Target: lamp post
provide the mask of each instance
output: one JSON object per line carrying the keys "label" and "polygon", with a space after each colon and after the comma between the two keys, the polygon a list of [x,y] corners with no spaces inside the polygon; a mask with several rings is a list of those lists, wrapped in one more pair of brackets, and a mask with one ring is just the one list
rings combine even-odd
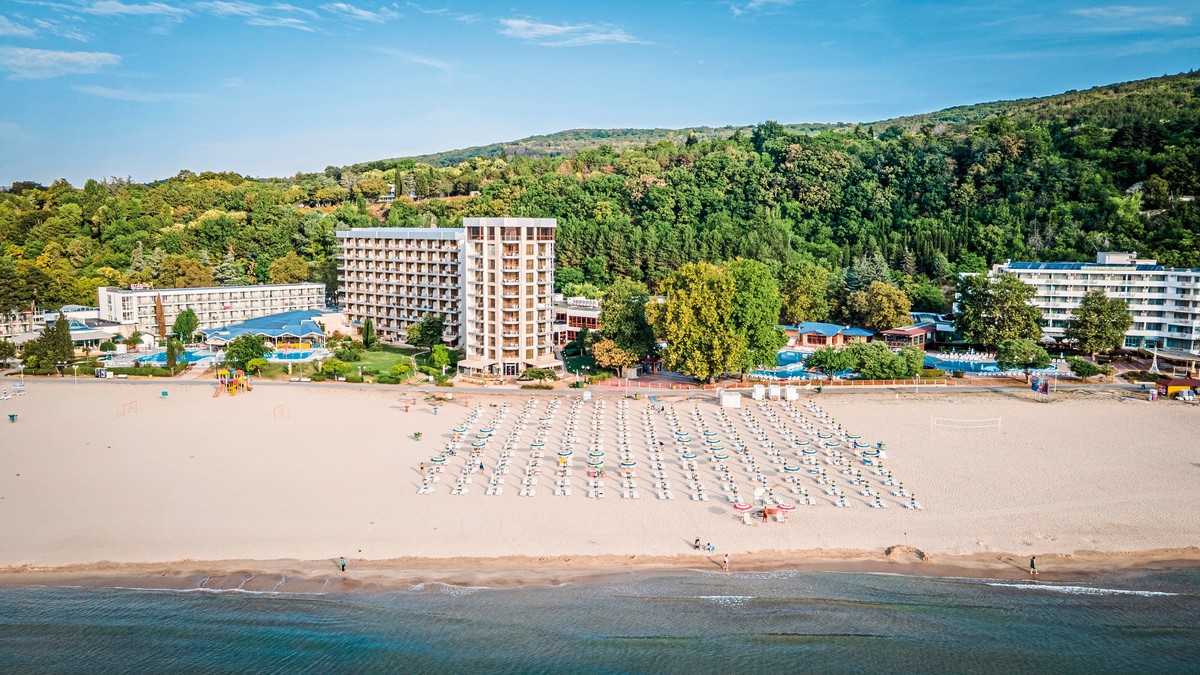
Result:
{"label": "lamp post", "polygon": [[74,372],[73,373],[73,384],[77,385],[78,381],[77,379],[78,365],[73,363],[72,367]]}

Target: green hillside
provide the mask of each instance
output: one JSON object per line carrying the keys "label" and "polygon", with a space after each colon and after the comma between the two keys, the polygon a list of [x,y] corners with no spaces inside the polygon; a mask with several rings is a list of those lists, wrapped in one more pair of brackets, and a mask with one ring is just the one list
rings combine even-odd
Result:
{"label": "green hillside", "polygon": [[[1194,102],[1200,83],[1195,72],[1101,86],[1051,96],[961,105],[934,112],[860,123],[879,133],[894,125],[908,131],[918,131],[924,126],[944,125],[947,130],[962,131],[989,118],[1003,115],[1048,124],[1073,124],[1086,123],[1113,128],[1136,120],[1144,122],[1160,111],[1186,108]],[[750,133],[754,126],[699,127],[678,129],[575,129],[504,142],[415,156],[371,161],[345,167],[352,171],[389,168],[399,161],[408,160],[440,167],[455,165],[476,157],[489,158],[512,156],[539,158],[571,155],[581,150],[606,145],[618,150],[666,141],[681,144],[692,134],[699,140],[731,137],[735,132]],[[815,133],[826,129],[849,130],[857,124],[852,122],[833,124],[809,123],[783,124],[786,130],[793,133]]]}

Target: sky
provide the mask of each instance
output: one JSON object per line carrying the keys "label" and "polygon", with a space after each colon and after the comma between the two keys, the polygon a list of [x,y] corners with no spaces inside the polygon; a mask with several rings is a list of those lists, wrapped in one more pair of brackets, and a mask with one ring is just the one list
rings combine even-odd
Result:
{"label": "sky", "polygon": [[113,176],[151,182],[182,171],[230,170],[253,176],[288,176],[338,165],[454,149],[576,128],[720,126],[776,122],[865,122],[977,102],[1043,95],[1200,68],[1200,4],[1194,0],[1092,2],[931,0],[642,0],[507,2],[281,2],[237,0],[0,0],[0,184],[65,178],[74,184]]}

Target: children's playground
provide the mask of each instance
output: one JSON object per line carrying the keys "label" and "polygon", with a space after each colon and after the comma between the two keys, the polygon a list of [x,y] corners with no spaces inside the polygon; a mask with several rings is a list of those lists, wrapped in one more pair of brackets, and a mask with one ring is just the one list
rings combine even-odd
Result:
{"label": "children's playground", "polygon": [[252,384],[246,373],[242,370],[236,370],[220,369],[217,374],[218,383],[214,392],[213,398],[219,397],[222,393],[226,393],[231,396],[235,396],[241,392],[248,392],[253,390]]}

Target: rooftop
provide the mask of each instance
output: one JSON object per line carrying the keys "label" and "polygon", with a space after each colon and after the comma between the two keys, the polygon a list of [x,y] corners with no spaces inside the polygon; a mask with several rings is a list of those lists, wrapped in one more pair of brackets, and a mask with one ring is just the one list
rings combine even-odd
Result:
{"label": "rooftop", "polygon": [[228,342],[241,335],[247,334],[260,335],[272,338],[286,337],[302,337],[310,335],[324,335],[324,330],[312,319],[325,313],[318,310],[294,310],[287,312],[251,319],[240,323],[218,328],[202,329],[196,332],[204,334],[207,339]]}
{"label": "rooftop", "polygon": [[312,287],[324,288],[325,284],[318,282],[301,282],[290,284],[265,284],[230,286],[202,287],[186,287],[151,289],[124,289],[113,286],[101,287],[111,293],[131,293],[152,295],[162,293],[170,294],[199,292],[256,290],[289,288]]}
{"label": "rooftop", "polygon": [[818,322],[804,322],[795,326],[784,325],[780,327],[786,330],[795,330],[798,334],[817,333],[829,337],[840,335],[866,337],[873,335],[873,331],[862,328]]}

